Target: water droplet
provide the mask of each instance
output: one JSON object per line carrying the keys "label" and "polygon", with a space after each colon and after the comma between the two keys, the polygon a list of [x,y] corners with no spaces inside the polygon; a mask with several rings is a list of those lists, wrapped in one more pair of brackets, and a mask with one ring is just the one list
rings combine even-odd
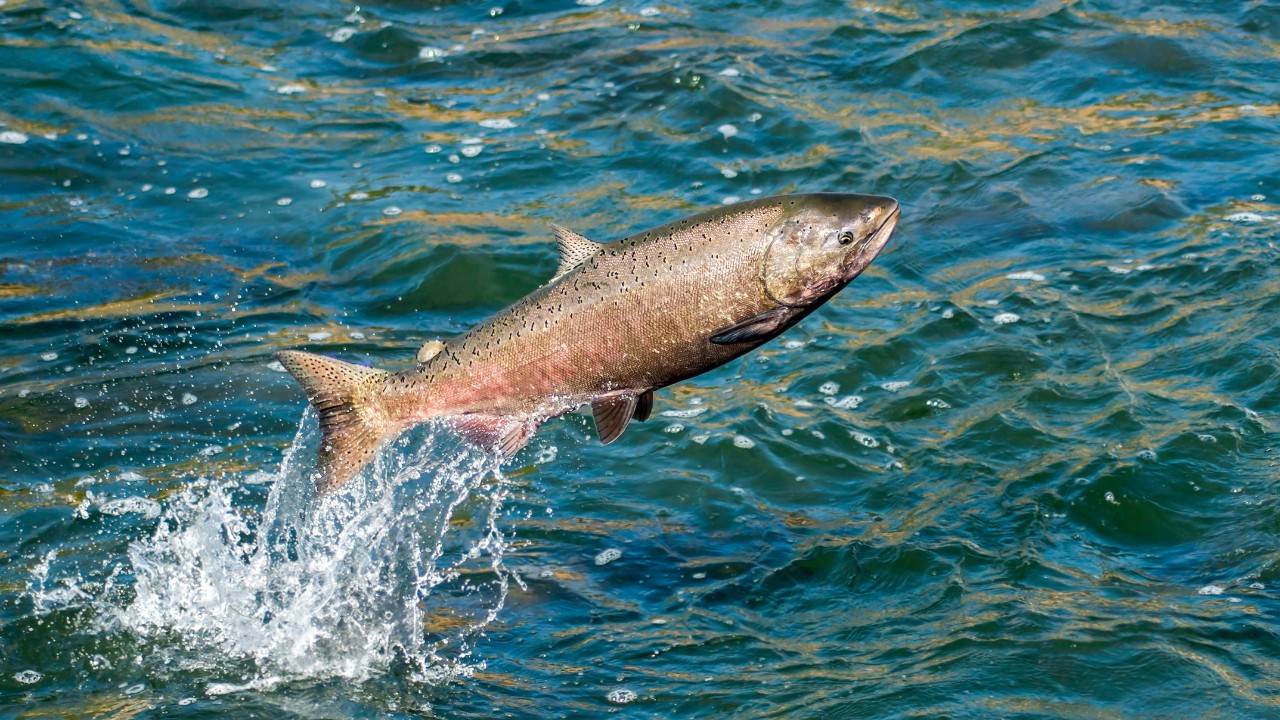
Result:
{"label": "water droplet", "polygon": [[418,58],[422,60],[428,60],[433,61],[441,59],[447,56],[448,54],[445,50],[437,47],[425,46],[419,49]]}
{"label": "water droplet", "polygon": [[288,197],[282,197],[276,200],[277,205],[282,207],[289,206],[293,202],[292,198]]}
{"label": "water droplet", "polygon": [[56,352],[47,352],[40,355],[40,359],[44,361],[49,362],[57,360],[59,356]]}
{"label": "water droplet", "polygon": [[651,17],[656,16],[661,14],[661,10],[659,8],[651,6],[647,6],[639,10],[639,15],[646,17]]}
{"label": "water droplet", "polygon": [[87,408],[90,404],[88,399],[82,396],[74,398],[74,406],[79,409]]}
{"label": "water droplet", "polygon": [[367,192],[359,191],[349,193],[348,198],[351,200],[356,201],[368,199],[369,195]]}
{"label": "water droplet", "polygon": [[191,405],[195,404],[198,400],[197,396],[191,393],[184,393],[181,398],[182,405]]}
{"label": "water droplet", "polygon": [[130,355],[137,354],[138,350],[137,346],[129,346],[124,350],[125,354]]}
{"label": "water droplet", "polygon": [[1104,495],[1104,500],[1110,504],[1116,505],[1118,506],[1119,504],[1115,497],[1114,493],[1110,491],[1106,491]]}
{"label": "water droplet", "polygon": [[446,176],[446,180],[447,182],[456,184],[462,181],[462,175],[458,173],[448,173]]}
{"label": "water droplet", "polygon": [[384,215],[392,217],[400,215],[402,213],[402,209],[396,206],[388,206],[381,211]]}
{"label": "water droplet", "polygon": [[819,393],[826,395],[834,395],[839,391],[840,385],[833,381],[826,381],[819,388]]}
{"label": "water droplet", "polygon": [[313,189],[318,189],[323,188],[327,186],[327,182],[322,179],[314,179],[310,181],[309,186]]}
{"label": "water droplet", "polygon": [[726,123],[717,127],[717,131],[726,139],[736,136],[739,132],[738,128],[731,124]]}
{"label": "water droplet", "polygon": [[[188,192],[187,196],[191,199],[202,199],[208,197],[208,189],[201,187],[197,187]],[[168,191],[166,191],[167,195]]]}
{"label": "water droplet", "polygon": [[43,677],[42,673],[34,670],[25,670],[17,673],[13,676],[16,681],[25,684],[34,684],[40,681]]}
{"label": "water droplet", "polygon": [[325,340],[331,337],[332,333],[328,331],[315,331],[307,334],[307,338],[312,341],[320,341]]}
{"label": "water droplet", "polygon": [[942,410],[951,408],[950,404],[944,400],[939,398],[932,398],[926,401],[926,406],[936,409]]}
{"label": "water droplet", "polygon": [[737,448],[747,449],[754,448],[756,443],[749,437],[742,435],[736,435],[733,439],[733,443]]}
{"label": "water droplet", "polygon": [[460,151],[462,155],[468,158],[473,158],[479,155],[484,149],[482,145],[464,145]]}
{"label": "water droplet", "polygon": [[849,395],[839,398],[828,396],[823,398],[824,402],[831,407],[839,409],[856,409],[863,403],[863,397],[856,395]]}

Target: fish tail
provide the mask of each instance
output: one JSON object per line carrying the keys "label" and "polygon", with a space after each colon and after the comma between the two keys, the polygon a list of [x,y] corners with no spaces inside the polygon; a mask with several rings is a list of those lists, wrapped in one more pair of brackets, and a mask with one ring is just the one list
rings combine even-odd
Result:
{"label": "fish tail", "polygon": [[383,387],[383,381],[390,373],[314,354],[296,351],[280,351],[275,357],[299,382],[319,417],[322,439],[318,456],[316,480],[317,491],[323,494],[341,485],[356,475],[373,457],[375,453],[396,429],[386,416],[379,401]]}

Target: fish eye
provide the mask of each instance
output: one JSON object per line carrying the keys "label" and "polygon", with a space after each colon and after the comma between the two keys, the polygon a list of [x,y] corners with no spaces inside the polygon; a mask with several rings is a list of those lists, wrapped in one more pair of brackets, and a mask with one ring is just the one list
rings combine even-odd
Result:
{"label": "fish eye", "polygon": [[850,245],[855,239],[853,232],[848,230],[844,230],[838,235],[838,240],[841,245]]}

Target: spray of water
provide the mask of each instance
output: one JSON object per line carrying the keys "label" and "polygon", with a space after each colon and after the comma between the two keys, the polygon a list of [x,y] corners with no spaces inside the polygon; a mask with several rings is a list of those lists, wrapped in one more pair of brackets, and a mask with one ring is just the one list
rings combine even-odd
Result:
{"label": "spray of water", "polygon": [[[238,482],[206,483],[191,488],[169,502],[153,535],[129,547],[133,588],[108,616],[111,622],[146,638],[181,641],[182,647],[213,650],[218,657],[250,661],[257,671],[250,686],[298,677],[365,678],[390,667],[407,668],[410,676],[428,683],[471,671],[468,659],[474,639],[502,608],[510,576],[501,564],[505,544],[498,522],[506,489],[495,458],[458,441],[446,432],[428,426],[394,444],[357,478],[332,494],[316,498],[308,472],[318,431],[309,412],[273,480],[265,506],[258,510],[237,505]],[[190,653],[192,663],[211,653]]]}

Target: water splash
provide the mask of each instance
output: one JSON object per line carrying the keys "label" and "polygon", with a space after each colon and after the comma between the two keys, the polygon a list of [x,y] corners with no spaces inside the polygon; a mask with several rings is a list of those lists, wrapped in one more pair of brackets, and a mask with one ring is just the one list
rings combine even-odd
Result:
{"label": "water splash", "polygon": [[189,665],[208,665],[211,648],[229,669],[249,660],[255,672],[241,685],[215,682],[218,693],[301,677],[366,678],[394,667],[406,670],[409,678],[429,682],[471,673],[468,659],[474,640],[502,608],[510,578],[502,563],[505,540],[497,525],[507,491],[495,458],[458,441],[442,430],[425,427],[393,444],[361,475],[331,495],[316,498],[309,473],[318,431],[310,410],[274,478],[264,507],[258,512],[236,499],[246,491],[240,481],[198,483],[169,502],[154,535],[131,545],[132,587],[106,615],[109,622],[147,639],[166,643],[175,639],[190,652]]}

